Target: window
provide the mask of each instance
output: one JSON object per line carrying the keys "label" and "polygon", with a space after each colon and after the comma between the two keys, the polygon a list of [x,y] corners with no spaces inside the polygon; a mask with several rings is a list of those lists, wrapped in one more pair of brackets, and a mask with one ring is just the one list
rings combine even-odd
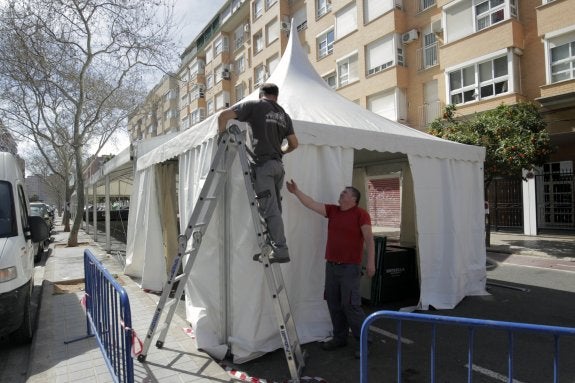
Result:
{"label": "window", "polygon": [[444,7],[445,21],[445,43],[449,43],[456,40],[474,33],[511,18],[517,18],[517,0],[463,0],[450,3],[454,5],[448,5]]}
{"label": "window", "polygon": [[181,119],[181,126],[183,130],[188,129],[191,125],[190,120],[191,122],[190,116],[185,116],[185,117]]}
{"label": "window", "polygon": [[575,78],[575,32],[549,40],[548,42],[549,48],[550,72],[550,82],[554,83]]}
{"label": "window", "polygon": [[450,104],[462,104],[475,101],[505,93],[509,91],[509,83],[510,79],[509,72],[508,57],[507,54],[496,58],[488,60],[461,68],[448,73],[449,95]]}
{"label": "window", "polygon": [[396,102],[395,94],[394,90],[390,90],[373,95],[367,97],[367,109],[379,115],[394,121],[398,120],[396,109],[397,109]]}
{"label": "window", "polygon": [[279,38],[279,23],[277,19],[274,19],[273,21],[266,25],[266,40],[267,38],[266,44],[268,45],[270,44]]}
{"label": "window", "polygon": [[436,1],[434,0],[419,0],[419,10],[420,12],[425,10],[435,5]]}
{"label": "window", "polygon": [[296,26],[297,27],[297,31],[299,32],[307,28],[307,7],[303,6],[293,14],[293,22]]}
{"label": "window", "polygon": [[199,108],[193,111],[192,112],[190,117],[191,121],[191,125],[197,124],[205,119],[205,108]]}
{"label": "window", "polygon": [[243,54],[235,59],[234,66],[237,73],[238,74],[240,74],[244,72],[245,70],[245,59]]}
{"label": "window", "polygon": [[263,36],[261,30],[254,35],[254,54],[256,54],[260,52],[263,48],[264,47],[263,40]]}
{"label": "window", "polygon": [[206,58],[205,59],[206,63],[210,63],[212,61],[213,57],[213,51],[211,47],[207,47],[205,53]]}
{"label": "window", "polygon": [[209,89],[213,87],[214,83],[214,77],[212,73],[209,73],[206,77],[206,88]]}
{"label": "window", "polygon": [[280,60],[280,58],[278,54],[275,54],[266,61],[266,63],[269,76],[270,75],[273,73],[277,66]]}
{"label": "window", "polygon": [[218,110],[229,107],[230,103],[230,97],[229,93],[230,92],[224,91],[215,96],[215,110]]}
{"label": "window", "polygon": [[316,12],[317,18],[320,18],[331,10],[331,1],[327,0],[316,0]]}
{"label": "window", "polygon": [[434,66],[438,64],[437,45],[437,40],[436,36],[433,32],[429,31],[423,34],[423,40],[422,38],[423,46],[423,56],[422,54],[423,62],[423,68],[426,69]]}
{"label": "window", "polygon": [[261,64],[257,66],[256,66],[254,70],[254,81],[256,86],[258,86],[264,83],[266,78],[266,70],[265,65]]}
{"label": "window", "polygon": [[395,7],[395,0],[363,0],[364,4],[364,19],[366,24],[374,20]]}
{"label": "window", "polygon": [[223,65],[219,64],[214,70],[214,82],[215,84],[219,83],[222,79],[222,75]]}
{"label": "window", "polygon": [[241,100],[245,97],[245,87],[243,83],[242,83],[235,86],[235,98],[236,102],[240,101]]}
{"label": "window", "polygon": [[328,31],[322,34],[316,39],[317,43],[318,60],[322,58],[333,53],[334,43],[334,32],[333,28]]}
{"label": "window", "polygon": [[335,89],[336,87],[336,76],[335,72],[333,72],[329,74],[322,77],[323,79],[330,88]]}
{"label": "window", "polygon": [[263,0],[255,0],[253,4],[253,18],[256,19],[260,17],[263,13]]}
{"label": "window", "polygon": [[503,0],[486,0],[481,2],[480,2],[475,5],[476,21],[476,27],[478,31],[488,27],[499,22],[503,21],[505,17],[504,9],[505,1]]}
{"label": "window", "polygon": [[220,36],[214,43],[214,56],[216,56],[222,53],[223,52],[227,52],[229,49],[229,44],[228,37],[226,36]]}
{"label": "window", "polygon": [[244,29],[244,24],[243,24],[239,26],[241,27],[236,28],[234,32],[233,39],[234,37],[234,50],[241,49],[239,48],[243,47],[244,37],[245,32]]}
{"label": "window", "polygon": [[425,127],[441,115],[442,108],[442,104],[439,98],[438,84],[438,80],[433,80],[423,84],[423,90],[424,98],[422,107],[420,109],[420,126],[421,128]]}
{"label": "window", "polygon": [[359,79],[358,74],[358,54],[356,53],[342,59],[337,62],[338,82],[338,87],[341,87],[347,85],[356,81]]}
{"label": "window", "polygon": [[214,110],[214,103],[212,99],[208,100],[206,104],[207,106],[207,114],[209,115],[213,114]]}
{"label": "window", "polygon": [[395,64],[394,51],[394,35],[390,35],[369,44],[366,50],[366,56],[367,76],[381,71]]}
{"label": "window", "polygon": [[336,30],[336,39],[339,39],[349,34],[357,29],[357,7],[355,3],[352,3],[336,13]]}
{"label": "window", "polygon": [[5,238],[15,236],[18,234],[17,227],[17,221],[14,216],[15,215],[13,194],[12,191],[12,183],[5,181],[0,181],[0,238]]}
{"label": "window", "polygon": [[277,3],[278,0],[266,0],[266,9],[268,9],[276,3]]}

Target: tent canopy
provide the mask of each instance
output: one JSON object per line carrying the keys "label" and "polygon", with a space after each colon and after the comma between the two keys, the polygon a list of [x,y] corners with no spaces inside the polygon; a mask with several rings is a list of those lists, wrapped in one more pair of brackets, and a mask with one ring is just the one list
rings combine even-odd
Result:
{"label": "tent canopy", "polygon": [[[294,178],[302,190],[318,201],[334,204],[343,186],[365,184],[365,177],[374,170],[358,163],[382,164],[399,162],[403,180],[402,211],[410,212],[402,223],[402,233],[410,221],[419,261],[420,295],[419,308],[454,308],[466,295],[485,294],[485,254],[483,216],[483,171],[484,149],[443,140],[377,115],[344,98],[331,89],[315,71],[303,50],[292,23],[290,40],[278,66],[268,81],[277,84],[280,90],[279,101],[291,118],[301,147],[284,157],[286,179]],[[229,343],[236,361],[240,362],[282,347],[261,266],[250,259],[258,250],[237,159],[223,197],[204,237],[187,290],[187,316],[196,330],[198,345],[215,356],[224,357]],[[136,251],[130,252],[130,245],[152,242],[155,235],[160,243],[162,227],[159,220],[153,167],[175,157],[179,159],[179,203],[180,227],[186,226],[214,153],[217,119],[214,115],[138,158],[134,195],[140,202],[141,215],[132,235],[128,234],[127,272],[142,276],[142,287],[161,286],[166,276],[150,272],[158,265],[161,248],[143,245]],[[324,257],[327,225],[326,219],[305,208],[291,195],[284,193],[283,206],[286,234],[292,262],[281,266],[302,343],[321,339],[330,335],[331,325],[323,297]],[[257,89],[246,99],[258,99]]]}

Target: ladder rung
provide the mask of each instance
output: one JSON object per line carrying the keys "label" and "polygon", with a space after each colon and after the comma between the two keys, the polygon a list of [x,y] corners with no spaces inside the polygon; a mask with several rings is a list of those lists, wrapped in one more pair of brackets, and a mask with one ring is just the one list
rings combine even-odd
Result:
{"label": "ladder rung", "polygon": [[172,282],[177,282],[184,278],[186,275],[187,274],[183,273],[179,275],[174,278]]}
{"label": "ladder rung", "polygon": [[174,298],[170,301],[169,301],[164,305],[164,309],[168,308],[172,306],[178,302],[178,300]]}
{"label": "ladder rung", "polygon": [[283,285],[279,285],[278,287],[277,285],[276,295],[278,295],[284,290],[284,286]]}
{"label": "ladder rung", "polygon": [[207,201],[205,200],[212,201],[210,200],[215,200],[218,198],[215,196],[200,196],[199,200],[202,201]]}
{"label": "ladder rung", "polygon": [[162,324],[158,326],[157,331],[161,332],[169,326],[169,323],[165,322],[163,323]]}

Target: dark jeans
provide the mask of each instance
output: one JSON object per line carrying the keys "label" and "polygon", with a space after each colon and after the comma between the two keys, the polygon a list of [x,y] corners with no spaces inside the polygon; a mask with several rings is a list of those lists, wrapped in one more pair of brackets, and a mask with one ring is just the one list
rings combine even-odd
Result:
{"label": "dark jeans", "polygon": [[325,295],[333,327],[334,339],[341,340],[346,340],[350,328],[356,340],[360,338],[362,324],[365,318],[365,314],[361,306],[360,284],[361,270],[361,265],[349,264],[335,264],[331,262],[326,262]]}

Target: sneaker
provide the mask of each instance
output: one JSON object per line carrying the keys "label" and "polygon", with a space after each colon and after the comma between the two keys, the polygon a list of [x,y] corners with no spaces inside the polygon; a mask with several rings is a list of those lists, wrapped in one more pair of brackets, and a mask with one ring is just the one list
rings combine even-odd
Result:
{"label": "sneaker", "polygon": [[[285,256],[281,257],[276,256],[272,253],[269,257],[269,260],[270,264],[275,263],[286,263],[290,262],[290,260],[289,256]],[[257,254],[253,255],[252,260],[258,262],[262,262],[261,256],[261,252]]]}
{"label": "sneaker", "polygon": [[270,263],[285,263],[290,262],[288,247],[278,247],[272,246],[273,250],[271,254],[269,256]]}
{"label": "sneaker", "polygon": [[324,343],[320,346],[323,350],[328,351],[334,350],[338,348],[344,347],[347,345],[347,341],[344,340],[332,339]]}
{"label": "sneaker", "polygon": [[290,262],[290,260],[289,256],[278,256],[272,253],[269,257],[270,264],[275,263],[286,263]]}

